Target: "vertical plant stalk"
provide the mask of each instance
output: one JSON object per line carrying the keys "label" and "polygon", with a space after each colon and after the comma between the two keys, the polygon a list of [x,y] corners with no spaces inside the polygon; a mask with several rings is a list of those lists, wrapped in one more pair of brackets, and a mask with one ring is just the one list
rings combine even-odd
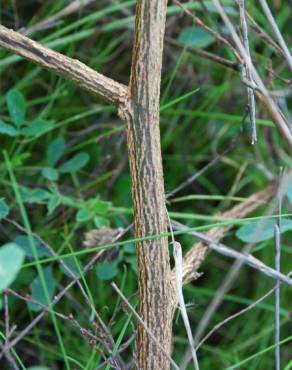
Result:
{"label": "vertical plant stalk", "polygon": [[[128,109],[124,109],[121,115],[125,114],[127,133],[129,161],[132,181],[132,191],[134,214],[135,233],[137,238],[141,238],[152,235],[167,232],[167,223],[163,174],[160,141],[159,118],[160,89],[163,47],[167,0],[138,0],[136,7],[136,19],[130,83],[131,100]],[[170,353],[172,334],[173,295],[170,277],[170,269],[167,237],[162,237],[155,240],[147,240],[137,243],[137,248],[139,276],[140,315],[145,324],[165,349]],[[141,324],[137,332],[138,368],[143,370],[164,369],[169,369],[169,362]]]}
{"label": "vertical plant stalk", "polygon": [[[252,74],[250,70],[251,63],[251,59],[249,45],[247,24],[245,14],[245,0],[238,0],[239,9],[240,13],[240,19],[243,45],[245,49],[247,57],[247,60],[242,67],[242,72],[243,80],[245,80],[249,83],[252,83]],[[256,122],[255,98],[253,89],[247,86],[247,90],[248,106],[251,123],[251,142],[253,145],[257,141]]]}
{"label": "vertical plant stalk", "polygon": [[[280,338],[280,282],[278,281],[276,286],[275,293],[275,344],[276,344],[274,353],[275,355],[275,368],[276,370],[280,370],[281,369],[280,352],[280,344],[279,346]],[[274,227],[275,252],[275,263],[276,271],[280,273],[280,255],[281,257],[280,250],[280,229],[279,224],[275,224]]]}

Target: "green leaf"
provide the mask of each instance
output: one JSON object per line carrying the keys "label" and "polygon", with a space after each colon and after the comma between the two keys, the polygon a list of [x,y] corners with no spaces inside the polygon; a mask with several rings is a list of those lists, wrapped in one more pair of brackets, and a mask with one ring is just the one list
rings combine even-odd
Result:
{"label": "green leaf", "polygon": [[24,162],[26,159],[30,158],[31,154],[30,152],[21,152],[23,153],[19,153],[14,156],[16,157],[13,157],[11,161],[12,165],[17,166],[21,166]]}
{"label": "green leaf", "polygon": [[60,166],[59,171],[62,173],[70,173],[75,172],[79,170],[85,166],[88,162],[89,160],[89,156],[87,153],[83,152],[76,154],[75,156]]}
{"label": "green leaf", "polygon": [[125,253],[135,254],[136,252],[135,245],[132,243],[128,243],[124,245],[123,249]]}
{"label": "green leaf", "polygon": [[[18,235],[14,240],[14,241],[22,250],[26,256],[30,258],[34,258],[34,256],[29,239],[27,236],[23,235]],[[51,257],[52,255],[49,251],[49,250],[44,247],[40,242],[38,239],[34,238],[34,242],[36,247],[37,253],[39,258],[44,257]]]}
{"label": "green leaf", "polygon": [[17,133],[16,129],[12,126],[8,124],[5,123],[5,122],[0,119],[0,134],[3,134],[11,136],[16,136],[17,134]]}
{"label": "green leaf", "polygon": [[48,211],[48,215],[51,215],[56,208],[61,204],[61,200],[59,196],[56,194],[54,194],[50,196],[47,206]]}
{"label": "green leaf", "polygon": [[24,136],[35,137],[37,137],[51,130],[54,125],[54,121],[50,120],[36,119],[29,124],[29,126],[22,129],[21,132]]}
{"label": "green leaf", "polygon": [[[274,234],[274,230],[275,220],[267,220],[261,221],[252,222],[248,224],[244,225],[237,230],[236,235],[239,239],[245,242],[251,243],[255,243],[259,242],[273,238]],[[289,230],[292,230],[292,220],[285,218],[281,219],[281,234]]]}
{"label": "green leaf", "polygon": [[76,221],[80,222],[84,222],[89,220],[92,219],[93,215],[90,211],[91,210],[85,209],[81,209],[77,212],[76,217]]}
{"label": "green leaf", "polygon": [[125,262],[129,263],[134,272],[136,273],[138,272],[137,259],[136,255],[132,255],[130,256],[126,256],[125,258]]}
{"label": "green leaf", "polygon": [[26,102],[24,96],[16,89],[12,89],[7,93],[6,98],[7,104],[10,116],[12,121],[18,129],[22,124],[23,124],[25,116],[26,110]]}
{"label": "green leaf", "polygon": [[[74,274],[78,276],[80,275],[79,272],[78,266],[74,257],[69,257],[65,259],[64,260],[64,265],[66,265]],[[69,270],[65,269],[63,265],[61,265],[61,269],[63,272],[63,273],[72,278],[72,275],[67,271]]]}
{"label": "green leaf", "polygon": [[51,167],[44,167],[42,170],[42,175],[47,179],[51,181],[55,181],[58,180],[59,176],[58,172],[55,168]]}
{"label": "green leaf", "polygon": [[105,214],[108,210],[111,205],[111,203],[109,202],[103,201],[98,198],[93,198],[95,199],[89,199],[88,201],[88,205],[89,209],[93,211],[96,214]]}
{"label": "green leaf", "polygon": [[94,218],[94,223],[96,227],[96,228],[109,227],[110,225],[110,223],[108,219],[104,217],[96,216]]}
{"label": "green leaf", "polygon": [[[30,286],[32,294],[32,298],[37,301],[46,306],[48,306],[47,298],[44,291],[43,287],[41,283],[41,279],[38,275],[33,281]],[[50,266],[48,267],[47,267],[43,270],[44,278],[46,282],[49,298],[49,302],[50,304],[54,295],[56,284],[54,277],[53,278],[52,267]],[[28,305],[32,311],[39,311],[43,309],[39,306],[39,305],[29,302]]]}
{"label": "green leaf", "polygon": [[96,270],[96,275],[99,280],[110,280],[114,278],[117,275],[118,271],[118,266],[117,262],[105,262],[97,265]]}
{"label": "green leaf", "polygon": [[47,367],[41,366],[34,366],[27,368],[27,370],[51,370]]}
{"label": "green leaf", "polygon": [[18,245],[14,243],[8,243],[0,248],[0,293],[10,286],[15,279],[16,279],[17,275],[21,268],[24,258],[24,253]]}
{"label": "green leaf", "polygon": [[31,203],[37,203],[45,200],[49,198],[50,197],[50,193],[40,188],[38,188],[30,189],[25,187],[21,187],[20,190],[21,195],[24,202]]}
{"label": "green leaf", "polygon": [[4,200],[0,198],[0,220],[4,218],[8,215],[9,211],[9,207],[8,206]]}
{"label": "green leaf", "polygon": [[63,137],[59,137],[50,143],[50,144],[48,148],[47,155],[49,165],[53,167],[55,166],[64,153],[65,149],[65,141]]}
{"label": "green leaf", "polygon": [[198,48],[204,48],[208,46],[214,42],[214,38],[208,33],[204,30],[198,27],[186,27],[180,34],[178,38],[178,40],[186,45],[191,46]]}

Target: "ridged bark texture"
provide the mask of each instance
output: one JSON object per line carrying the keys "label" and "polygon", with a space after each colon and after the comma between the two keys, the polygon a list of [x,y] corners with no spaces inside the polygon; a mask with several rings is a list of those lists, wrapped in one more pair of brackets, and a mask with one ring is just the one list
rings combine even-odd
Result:
{"label": "ridged bark texture", "polygon": [[[132,99],[131,113],[127,120],[127,132],[130,168],[131,172],[135,227],[136,237],[143,237],[167,232],[167,224],[159,128],[159,109],[163,43],[167,2],[163,0],[138,0],[136,7],[136,17],[135,34],[130,85],[130,91]],[[167,237],[160,237],[154,240],[139,242],[137,246],[139,273],[140,314],[145,324],[169,353],[171,346],[171,330],[172,312],[170,270]],[[165,356],[144,330],[142,326],[138,326],[137,340],[138,369],[160,370],[169,369],[169,363]]]}

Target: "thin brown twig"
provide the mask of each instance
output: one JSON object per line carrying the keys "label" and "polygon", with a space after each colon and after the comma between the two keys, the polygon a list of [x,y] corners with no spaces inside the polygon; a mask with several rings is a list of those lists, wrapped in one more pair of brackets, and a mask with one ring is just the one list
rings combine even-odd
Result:
{"label": "thin brown twig", "polygon": [[[9,320],[10,322],[9,315],[9,308],[8,295],[6,291],[4,291],[4,311],[5,331],[5,344],[3,345],[1,340],[0,342],[0,348],[2,348],[9,343],[10,333],[10,325]],[[19,368],[15,360],[9,350],[8,352],[4,353],[5,357],[6,357],[7,361],[13,370],[19,370]]]}
{"label": "thin brown twig", "polygon": [[[76,283],[77,284],[79,289],[90,309],[94,314],[102,327],[106,330],[108,334],[110,333],[108,329],[106,329],[106,327],[101,318],[87,294],[80,280],[77,280]],[[58,255],[57,254],[52,247],[43,240],[38,234],[34,233],[33,232],[33,237],[40,242],[42,246],[44,246],[53,257],[57,257]],[[65,271],[67,271],[69,275],[73,278],[76,278],[77,276],[68,266],[64,261],[63,259],[58,259],[58,261]],[[13,220],[8,218],[6,218],[6,222],[7,221],[15,226],[19,230],[26,234],[26,229],[20,225],[20,224]],[[116,236],[119,237],[119,235],[123,234],[123,230]]]}
{"label": "thin brown twig", "polygon": [[[13,370],[19,370],[19,368],[11,354],[9,352],[5,352],[4,354],[7,360],[7,361]],[[2,351],[5,346],[2,342],[2,340],[0,340],[0,348]]]}
{"label": "thin brown twig", "polygon": [[[260,92],[259,91],[257,95],[263,103],[265,107],[279,131],[283,137],[286,141],[291,151],[292,148],[292,131],[287,123],[287,120],[277,105],[271,97],[262,80],[251,61],[250,68],[252,74],[252,78],[256,84]],[[234,41],[245,63],[249,63],[249,59],[245,51],[245,49],[232,24],[222,5],[219,0],[212,0],[220,15],[225,24],[228,28]]]}
{"label": "thin brown twig", "polygon": [[58,74],[74,82],[79,86],[91,92],[104,98],[108,101],[117,105],[121,103],[123,104],[128,100],[129,96],[127,87],[95,71],[78,60],[70,58],[48,48],[24,36],[19,33],[0,25],[0,46],[4,47]]}
{"label": "thin brown twig", "polygon": [[[102,339],[95,335],[88,329],[82,327],[72,314],[66,315],[62,313],[55,311],[54,310],[55,315],[63,320],[64,320],[69,322],[78,329],[82,336],[86,338],[88,340],[90,347],[94,347],[95,350],[101,355],[105,358],[105,356],[103,352],[94,344],[99,341],[102,345],[104,343]],[[38,301],[34,299],[29,295],[24,296],[9,288],[5,292],[8,296],[8,294],[12,295],[17,298],[28,303],[31,303],[38,306],[43,310],[48,312],[48,310],[47,306]]]}
{"label": "thin brown twig", "polygon": [[292,71],[292,56],[281,33],[270,9],[266,1],[267,0],[259,0],[260,4],[273,31],[277,40],[283,51],[284,56],[286,60],[290,70]]}
{"label": "thin brown twig", "polygon": [[283,56],[285,56],[284,55],[283,51],[275,41],[265,32],[247,11],[246,10],[246,15],[248,18],[250,25],[250,26],[261,39],[266,42],[277,52]]}
{"label": "thin brown twig", "polygon": [[172,221],[173,227],[177,230],[185,230],[185,233],[193,236],[197,238],[206,244],[207,244],[210,249],[215,251],[223,255],[234,259],[239,260],[248,265],[270,277],[280,282],[288,284],[290,286],[292,286],[292,279],[285,275],[266,265],[261,261],[250,254],[243,254],[223,244],[216,241],[201,233],[194,231],[189,231],[186,226],[176,221]]}
{"label": "thin brown twig", "polygon": [[144,322],[130,303],[124,295],[120,290],[115,283],[111,283],[111,285],[122,300],[127,306],[135,317],[139,322],[155,344],[161,351],[168,360],[176,370],[179,370],[179,368],[172,358],[170,357],[168,353],[153,334],[150,329],[146,326]]}
{"label": "thin brown twig", "polygon": [[[247,57],[247,61],[242,66],[242,76],[246,79],[248,83],[252,83],[251,72],[251,60],[249,44],[248,35],[248,31],[246,19],[245,14],[245,0],[238,0],[239,11],[243,44]],[[251,130],[251,144],[255,144],[257,140],[256,123],[256,119],[255,98],[253,88],[247,87],[247,94],[249,114],[251,122],[252,129]]]}
{"label": "thin brown twig", "polygon": [[75,0],[56,13],[49,17],[43,20],[36,23],[31,26],[24,29],[20,29],[19,32],[27,36],[37,31],[50,28],[57,23],[57,21],[64,17],[69,15],[80,10],[81,7],[85,7],[89,4],[95,0]]}
{"label": "thin brown twig", "polygon": [[[251,310],[272,294],[274,293],[277,288],[278,284],[278,282],[274,287],[258,299],[248,306],[234,314],[228,317],[213,327],[200,342],[195,349],[199,349],[213,333],[226,324],[232,320]],[[286,276],[291,276],[292,272],[291,272]]]}
{"label": "thin brown twig", "polygon": [[[225,296],[230,290],[240,271],[244,263],[240,260],[236,260],[231,267],[215,295],[206,309],[198,324],[198,325],[194,334],[194,340],[196,344],[200,341],[209,323],[215,312],[217,312]],[[187,366],[191,358],[189,350],[185,352],[180,365],[181,370],[184,370]],[[254,247],[254,243],[250,243],[245,245],[241,252],[245,255],[251,252],[253,247]],[[267,214],[271,214],[275,212],[275,207],[274,202],[270,202],[269,210],[268,210]],[[260,227],[259,227],[257,232],[260,232]]]}
{"label": "thin brown twig", "polygon": [[[45,316],[46,312],[50,309],[63,298],[68,290],[78,282],[81,278],[81,276],[76,276],[66,287],[55,296],[52,302],[48,308],[44,310],[37,316],[6,346],[4,346],[5,352],[12,348],[36,326],[41,319]],[[101,252],[96,253],[83,269],[83,275],[90,271],[98,260],[99,260],[103,253],[103,251],[99,251]],[[111,347],[109,349],[108,347],[109,353],[113,347],[114,349],[114,343],[111,343]],[[127,228],[124,231],[125,234],[128,230]],[[104,343],[107,348],[108,344]],[[121,235],[118,236],[121,237]],[[1,353],[0,356],[1,358]]]}
{"label": "thin brown twig", "polygon": [[[239,219],[244,217],[266,203],[273,195],[275,187],[272,185],[265,189],[252,195],[244,201],[236,205],[229,210],[222,213],[217,214],[216,216],[226,218],[235,218]],[[202,242],[198,242],[192,246],[192,248],[188,251],[184,257],[183,266],[183,276],[184,284],[188,283],[196,277],[197,271],[206,257],[208,252],[208,246]],[[218,241],[223,238],[226,234],[234,225],[227,225],[222,227],[215,227],[208,231],[205,235],[215,241]],[[174,282],[175,276],[174,271],[172,271],[172,279]]]}
{"label": "thin brown twig", "polygon": [[207,25],[198,17],[192,12],[188,9],[178,0],[173,0],[173,2],[179,6],[184,12],[185,13],[190,16],[197,25],[203,29],[212,36],[213,36],[217,43],[219,43],[231,49],[237,60],[240,65],[242,61],[242,59],[234,46],[225,38],[211,28]]}
{"label": "thin brown twig", "polygon": [[172,38],[166,37],[165,40],[167,43],[177,48],[184,48],[184,49],[192,54],[200,56],[208,59],[212,61],[220,64],[235,71],[239,71],[240,69],[239,64],[230,60],[224,58],[212,53],[206,51],[201,49],[196,48],[192,46],[186,45]]}

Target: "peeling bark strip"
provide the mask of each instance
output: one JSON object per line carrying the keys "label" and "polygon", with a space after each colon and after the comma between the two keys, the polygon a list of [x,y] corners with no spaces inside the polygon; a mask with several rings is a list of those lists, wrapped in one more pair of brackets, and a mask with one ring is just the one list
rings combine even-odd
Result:
{"label": "peeling bark strip", "polygon": [[[131,115],[127,120],[127,131],[129,158],[132,181],[132,189],[136,238],[167,232],[167,225],[163,174],[160,142],[159,115],[160,90],[163,44],[167,1],[163,0],[137,0],[136,13],[135,35],[130,83],[130,89],[132,100],[132,110]],[[139,274],[140,314],[145,324],[163,346],[170,352],[172,332],[172,287],[170,279],[170,270],[167,237],[137,243]],[[169,369],[169,362],[141,325],[138,328],[137,348],[138,368],[144,370]]]}
{"label": "peeling bark strip", "polygon": [[93,93],[101,96],[107,100],[115,104],[123,103],[128,96],[128,88],[125,86],[95,71],[78,60],[67,57],[62,54],[52,50],[18,33],[8,29],[0,24],[0,46],[4,47],[11,50],[27,59],[28,59],[74,82],[79,86]]}

